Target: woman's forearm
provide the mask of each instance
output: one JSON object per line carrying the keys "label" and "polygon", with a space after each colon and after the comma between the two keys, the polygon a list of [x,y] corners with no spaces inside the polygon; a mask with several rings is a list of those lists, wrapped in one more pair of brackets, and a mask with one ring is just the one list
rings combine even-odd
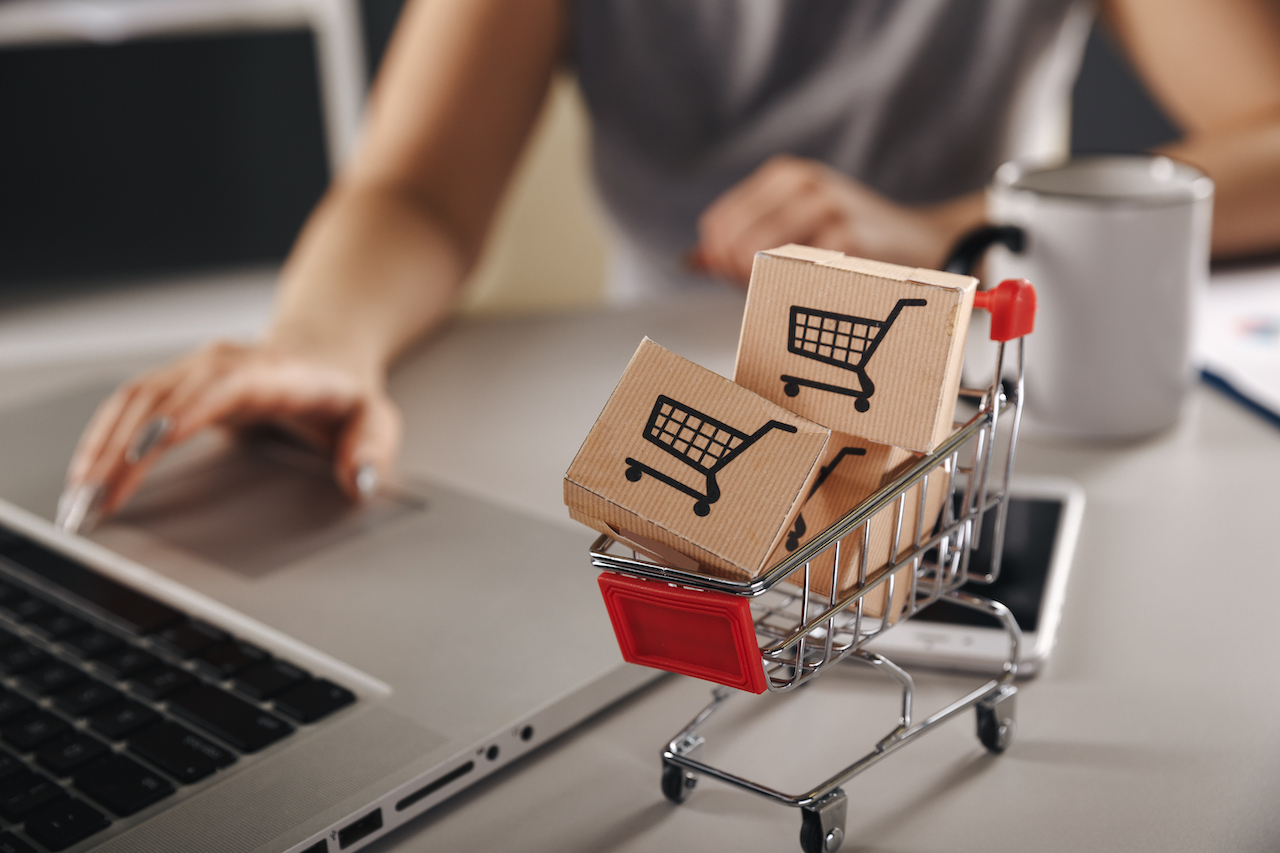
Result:
{"label": "woman's forearm", "polygon": [[308,222],[282,274],[275,316],[267,341],[286,349],[337,364],[368,378],[381,375],[398,352],[447,317],[462,280],[474,260],[436,215],[407,192],[380,186],[337,186],[329,193]]}
{"label": "woman's forearm", "polygon": [[547,91],[552,71],[563,56],[566,9],[561,0],[411,0],[406,6],[370,99],[362,141],[356,154],[308,222],[285,267],[275,321],[267,340],[301,354],[334,362],[369,377],[380,377],[396,354],[447,316],[462,282],[478,254],[499,199]]}
{"label": "woman's forearm", "polygon": [[1280,8],[1271,0],[1101,0],[1105,20],[1155,98],[1186,135],[1183,141],[1165,149],[1168,154],[1202,168],[1216,183],[1212,254],[1222,258],[1280,251]]}
{"label": "woman's forearm", "polygon": [[1265,254],[1280,251],[1280,116],[1231,131],[1196,135],[1163,150],[1171,156],[1202,168],[1215,182],[1215,191],[1212,251],[1215,259]]}

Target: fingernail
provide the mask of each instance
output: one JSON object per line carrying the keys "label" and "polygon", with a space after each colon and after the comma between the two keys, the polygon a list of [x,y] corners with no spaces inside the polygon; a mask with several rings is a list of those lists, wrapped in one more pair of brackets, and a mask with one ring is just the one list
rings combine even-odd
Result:
{"label": "fingernail", "polygon": [[160,416],[151,419],[145,423],[135,436],[133,441],[125,455],[125,461],[129,464],[134,465],[143,458],[161,441],[166,437],[173,427],[173,420],[168,416]]}
{"label": "fingernail", "polygon": [[65,532],[72,533],[88,532],[96,522],[99,504],[102,496],[102,487],[98,484],[83,484],[70,487],[59,497],[55,525]]}
{"label": "fingernail", "polygon": [[379,486],[379,477],[376,467],[371,463],[361,463],[357,469],[355,480],[355,485],[362,499],[366,501],[375,496]]}

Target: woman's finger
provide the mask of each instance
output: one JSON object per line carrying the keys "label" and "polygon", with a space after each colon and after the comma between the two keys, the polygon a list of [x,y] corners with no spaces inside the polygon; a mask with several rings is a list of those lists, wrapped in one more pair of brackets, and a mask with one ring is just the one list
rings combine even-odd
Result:
{"label": "woman's finger", "polygon": [[153,376],[141,382],[126,392],[122,406],[112,406],[108,414],[114,414],[114,418],[106,418],[85,455],[69,474],[67,493],[90,487],[97,492],[95,510],[119,503],[112,498],[117,491],[121,472],[131,466],[128,459],[137,455],[138,445],[147,424],[154,419],[156,405],[166,397],[171,388],[172,376],[167,374]]}
{"label": "woman's finger", "polygon": [[362,395],[354,380],[344,374],[299,362],[277,361],[254,365],[229,372],[183,405],[175,407],[170,414],[174,421],[170,443],[180,443],[208,426],[219,423],[240,424],[262,421],[278,422],[297,417],[343,419],[357,404]]}
{"label": "woman's finger", "polygon": [[402,418],[398,409],[385,393],[378,391],[368,395],[352,413],[343,426],[335,451],[335,476],[341,488],[354,500],[369,500],[390,473],[399,450],[402,434]]}
{"label": "woman's finger", "polygon": [[146,472],[163,449],[171,445],[175,424],[171,413],[185,401],[197,395],[231,367],[231,363],[220,355],[217,347],[209,347],[153,375],[135,392],[129,404],[117,419],[111,434],[101,447],[85,478],[99,489],[98,501],[101,512],[108,513],[122,505],[139,485]]}
{"label": "woman's finger", "polygon": [[[745,237],[774,219],[798,197],[812,194],[816,188],[813,164],[791,158],[774,158],[738,185],[728,191],[709,207],[699,221],[699,241],[697,252],[710,271],[726,277],[742,280],[749,278],[750,260],[746,261],[747,273],[743,275],[742,244]],[[780,244],[776,242],[762,248]]]}
{"label": "woman's finger", "polygon": [[725,272],[744,284],[748,283],[756,252],[788,243],[817,244],[814,238],[819,232],[827,230],[840,219],[840,208],[833,194],[819,188],[809,188],[782,200],[740,232],[726,248],[728,267]]}

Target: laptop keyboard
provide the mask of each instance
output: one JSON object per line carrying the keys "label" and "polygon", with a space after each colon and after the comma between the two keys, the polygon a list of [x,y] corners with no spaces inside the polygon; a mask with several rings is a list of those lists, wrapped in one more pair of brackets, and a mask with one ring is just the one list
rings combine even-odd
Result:
{"label": "laptop keyboard", "polygon": [[[354,693],[94,571],[25,537],[0,529],[0,565],[10,572],[0,572],[0,853],[64,850],[108,828],[113,820],[134,814],[236,763],[238,755],[258,752],[355,701]],[[62,590],[67,602],[21,582],[25,574]]]}

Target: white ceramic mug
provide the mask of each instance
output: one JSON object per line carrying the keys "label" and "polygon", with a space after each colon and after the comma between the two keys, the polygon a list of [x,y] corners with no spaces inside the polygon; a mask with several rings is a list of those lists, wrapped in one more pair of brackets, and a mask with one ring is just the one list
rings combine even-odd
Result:
{"label": "white ceramic mug", "polygon": [[[1193,313],[1201,291],[1207,284],[1214,183],[1196,169],[1161,156],[1119,155],[1081,158],[1056,167],[1036,168],[1009,162],[999,169],[987,195],[988,220],[1008,229],[986,229],[994,246],[987,255],[987,276],[991,282],[1024,277],[1036,286],[1039,304],[1035,332],[1027,338],[1026,415],[1028,426],[1037,434],[1082,439],[1128,439],[1160,431],[1177,421],[1193,377],[1191,358]],[[1024,245],[1014,252],[999,232],[1021,231]],[[986,337],[975,327],[970,339]]]}

